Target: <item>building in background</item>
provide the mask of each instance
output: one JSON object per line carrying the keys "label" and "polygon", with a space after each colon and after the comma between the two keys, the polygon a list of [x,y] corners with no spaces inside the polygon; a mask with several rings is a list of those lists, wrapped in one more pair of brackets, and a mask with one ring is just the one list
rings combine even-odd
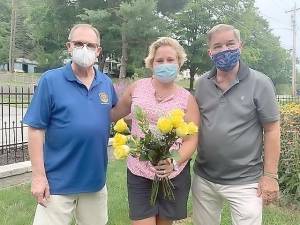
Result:
{"label": "building in background", "polygon": [[[35,61],[34,61],[24,58],[16,58],[14,65],[14,72],[27,73],[35,73],[38,65],[39,64]],[[0,64],[0,71],[8,71],[9,69],[8,63],[4,64]]]}

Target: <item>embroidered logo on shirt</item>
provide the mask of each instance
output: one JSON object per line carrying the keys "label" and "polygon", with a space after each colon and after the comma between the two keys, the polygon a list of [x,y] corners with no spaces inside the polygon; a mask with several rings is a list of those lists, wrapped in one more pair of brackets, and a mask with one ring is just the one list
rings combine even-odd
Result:
{"label": "embroidered logo on shirt", "polygon": [[108,104],[109,101],[108,94],[104,92],[100,92],[99,95],[101,104]]}

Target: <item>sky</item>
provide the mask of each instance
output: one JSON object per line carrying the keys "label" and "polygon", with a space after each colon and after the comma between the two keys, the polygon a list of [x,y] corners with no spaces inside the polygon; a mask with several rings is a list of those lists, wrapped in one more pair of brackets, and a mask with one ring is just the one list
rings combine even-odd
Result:
{"label": "sky", "polygon": [[[291,13],[287,13],[285,12],[293,9],[296,2],[296,8],[300,8],[300,0],[256,0],[255,4],[259,11],[261,16],[263,16],[269,23],[270,27],[275,35],[280,37],[281,46],[288,50],[292,49],[293,43],[293,36],[291,22]],[[296,42],[296,54],[300,59],[300,9],[296,13]]]}

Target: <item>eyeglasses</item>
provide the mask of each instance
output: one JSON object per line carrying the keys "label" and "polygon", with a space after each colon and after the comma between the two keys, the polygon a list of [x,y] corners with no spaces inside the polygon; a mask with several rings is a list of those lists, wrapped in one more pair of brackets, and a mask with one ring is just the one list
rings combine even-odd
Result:
{"label": "eyeglasses", "polygon": [[97,48],[98,47],[100,46],[96,43],[86,43],[79,41],[71,41],[76,48],[83,48],[85,46],[89,49],[93,49],[93,50]]}

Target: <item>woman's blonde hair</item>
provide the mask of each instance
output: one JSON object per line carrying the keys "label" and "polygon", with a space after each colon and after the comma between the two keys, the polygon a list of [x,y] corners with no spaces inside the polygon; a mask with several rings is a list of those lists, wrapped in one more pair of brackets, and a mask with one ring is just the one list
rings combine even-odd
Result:
{"label": "woman's blonde hair", "polygon": [[161,37],[150,45],[149,48],[148,56],[144,59],[146,68],[150,68],[150,70],[153,66],[153,63],[156,52],[159,47],[164,46],[169,46],[175,49],[177,55],[179,66],[181,67],[187,59],[186,56],[187,56],[184,49],[179,43],[178,41],[172,38],[168,37]]}

